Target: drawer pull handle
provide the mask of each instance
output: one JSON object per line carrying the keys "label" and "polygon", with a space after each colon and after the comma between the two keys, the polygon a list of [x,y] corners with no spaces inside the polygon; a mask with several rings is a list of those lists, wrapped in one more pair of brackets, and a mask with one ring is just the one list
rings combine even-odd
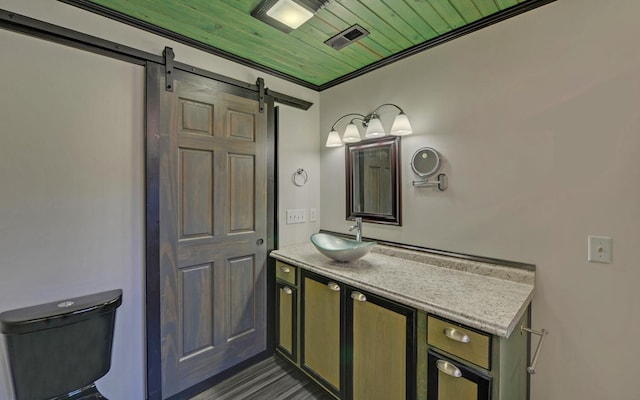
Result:
{"label": "drawer pull handle", "polygon": [[287,287],[285,287],[282,289],[285,294],[287,295],[291,295],[293,293],[291,288]]}
{"label": "drawer pull handle", "polygon": [[329,282],[327,285],[328,288],[333,291],[339,292],[341,290],[339,285],[337,283],[333,282]]}
{"label": "drawer pull handle", "polygon": [[351,298],[357,301],[364,302],[368,301],[367,300],[366,296],[359,292],[355,291],[351,294]]}
{"label": "drawer pull handle", "polygon": [[443,331],[446,337],[457,342],[464,343],[469,343],[471,340],[469,336],[463,332],[455,328],[451,327],[445,327]]}
{"label": "drawer pull handle", "polygon": [[283,266],[281,266],[280,269],[283,273],[290,273],[290,268]]}
{"label": "drawer pull handle", "polygon": [[436,367],[442,372],[450,376],[457,378],[462,377],[462,373],[459,368],[458,368],[454,365],[446,361],[442,360],[438,360],[436,363]]}

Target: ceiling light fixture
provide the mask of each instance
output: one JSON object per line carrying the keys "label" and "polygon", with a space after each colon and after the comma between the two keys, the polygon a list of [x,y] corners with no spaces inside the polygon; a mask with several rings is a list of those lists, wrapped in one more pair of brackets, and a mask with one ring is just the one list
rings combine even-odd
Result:
{"label": "ceiling light fixture", "polygon": [[251,15],[256,18],[286,33],[288,33],[297,28],[310,19],[317,12],[326,5],[330,1],[324,0],[264,0],[252,11]]}
{"label": "ceiling light fixture", "polygon": [[[386,103],[377,107],[371,112],[366,115],[355,113],[349,113],[342,116],[335,121],[331,127],[325,146],[328,147],[337,147],[341,146],[345,143],[352,143],[362,141],[358,128],[353,122],[359,120],[362,127],[366,128],[365,137],[367,139],[384,136],[386,134],[381,122],[377,113],[383,106],[392,106],[398,109],[399,112],[394,119],[391,129],[390,134],[396,136],[405,136],[413,133],[412,127],[407,116],[399,106],[390,103]],[[348,117],[354,117],[350,121],[346,128],[342,139],[334,127],[343,119]]]}

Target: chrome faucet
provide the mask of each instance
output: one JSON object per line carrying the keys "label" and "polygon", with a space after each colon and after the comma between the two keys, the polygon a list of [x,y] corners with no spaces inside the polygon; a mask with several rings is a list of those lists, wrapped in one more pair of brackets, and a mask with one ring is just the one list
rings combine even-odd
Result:
{"label": "chrome faucet", "polygon": [[348,231],[353,231],[355,228],[356,240],[357,241],[362,241],[362,217],[356,217],[355,220],[355,225],[351,226]]}

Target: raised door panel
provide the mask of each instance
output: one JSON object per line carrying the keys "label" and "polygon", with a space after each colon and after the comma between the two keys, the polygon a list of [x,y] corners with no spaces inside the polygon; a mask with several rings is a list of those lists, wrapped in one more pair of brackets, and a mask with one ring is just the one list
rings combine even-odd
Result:
{"label": "raised door panel", "polygon": [[229,129],[228,132],[229,137],[242,140],[254,141],[255,136],[254,131],[255,124],[253,114],[231,109],[228,112]]}
{"label": "raised door panel", "polygon": [[181,231],[180,239],[189,239],[199,237],[207,237],[213,235],[213,210],[214,206],[213,195],[213,153],[209,151],[181,149],[180,154],[180,197],[181,219],[180,223]]}
{"label": "raised door panel", "polygon": [[347,312],[346,316],[348,322],[346,348],[348,359],[352,360],[350,368],[352,377],[347,391],[353,400],[384,400],[388,399],[407,400],[416,398],[416,324],[416,311],[410,308],[373,294],[350,288],[347,295]]}
{"label": "raised door panel", "polygon": [[343,332],[342,311],[344,302],[342,294],[344,287],[328,280],[321,278],[312,278],[305,275],[303,279],[303,332],[302,355],[302,367],[329,389],[340,397],[342,389],[342,380],[343,372],[341,354],[341,348],[343,341]]}
{"label": "raised door panel", "polygon": [[213,112],[214,106],[213,104],[184,99],[180,99],[181,114],[179,114],[181,131],[210,136],[213,135]]}
{"label": "raised door panel", "polygon": [[438,370],[438,400],[473,400],[478,399],[478,385],[474,382],[466,379],[462,379],[450,376]]}
{"label": "raised door panel", "polygon": [[297,290],[294,288],[281,283],[277,283],[276,312],[276,345],[279,350],[293,361],[297,363],[297,334],[296,330],[297,322]]}
{"label": "raised door panel", "polygon": [[181,359],[185,359],[214,346],[213,322],[215,317],[213,310],[213,275],[214,271],[212,262],[204,264],[181,268],[180,272],[182,308],[180,314],[180,329],[182,341]]}
{"label": "raised door panel", "polygon": [[403,315],[367,301],[354,300],[353,308],[353,400],[373,400],[406,399],[407,395],[406,385],[407,369],[407,317]]}
{"label": "raised door panel", "polygon": [[229,333],[226,341],[234,340],[242,336],[255,332],[256,313],[255,292],[256,277],[255,274],[255,261],[253,255],[250,256],[240,257],[229,260],[229,282],[228,291],[229,299],[227,303],[227,314],[229,318]]}
{"label": "raised door panel", "polygon": [[428,354],[428,379],[427,400],[490,400],[491,396],[491,392],[492,380],[491,376],[480,370],[470,368],[466,365],[450,359],[429,349]]}
{"label": "raised door panel", "polygon": [[229,204],[229,233],[235,233],[253,231],[255,227],[254,222],[254,206],[255,198],[254,194],[255,184],[255,164],[253,155],[229,154],[229,163],[228,167],[229,175],[229,195],[230,199]]}

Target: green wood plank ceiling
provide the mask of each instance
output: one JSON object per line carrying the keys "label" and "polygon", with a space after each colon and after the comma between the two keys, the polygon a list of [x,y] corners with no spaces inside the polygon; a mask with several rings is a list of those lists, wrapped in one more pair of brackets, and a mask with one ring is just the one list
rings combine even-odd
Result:
{"label": "green wood plank ceiling", "polygon": [[[149,30],[159,28],[156,32],[175,39],[198,43],[199,47],[317,90],[324,89],[371,70],[485,26],[547,3],[554,0],[333,0],[300,27],[287,34],[251,16],[253,10],[262,0],[61,0]],[[337,51],[325,44],[326,40],[357,23],[371,34]]]}

